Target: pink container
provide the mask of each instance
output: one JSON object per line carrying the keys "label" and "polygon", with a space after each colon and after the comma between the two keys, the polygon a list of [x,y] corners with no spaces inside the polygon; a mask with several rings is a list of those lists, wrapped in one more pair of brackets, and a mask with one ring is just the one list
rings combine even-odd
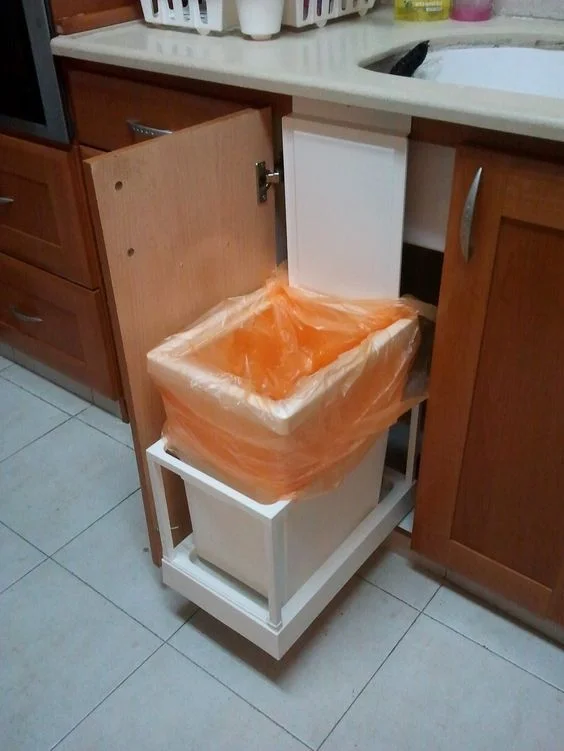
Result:
{"label": "pink container", "polygon": [[451,16],[454,20],[470,22],[487,20],[492,17],[493,7],[493,0],[454,0]]}

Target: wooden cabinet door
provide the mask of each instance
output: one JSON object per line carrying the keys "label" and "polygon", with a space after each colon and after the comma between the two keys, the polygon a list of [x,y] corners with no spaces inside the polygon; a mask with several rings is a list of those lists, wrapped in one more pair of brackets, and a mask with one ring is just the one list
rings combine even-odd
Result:
{"label": "wooden cabinet door", "polygon": [[[257,202],[255,164],[261,160],[272,166],[271,116],[269,110],[244,110],[237,113],[94,158],[85,163],[105,277],[114,324],[128,410],[131,419],[154,561],[160,562],[161,554],[153,502],[148,477],[145,449],[160,437],[164,416],[160,396],[147,375],[146,353],[168,336],[183,329],[212,306],[231,296],[243,294],[261,286],[275,266],[274,196],[265,203]],[[181,488],[174,487],[171,477],[167,497],[175,541],[181,540],[190,530],[187,505]]]}
{"label": "wooden cabinet door", "polygon": [[67,151],[6,136],[0,134],[0,251],[45,270],[93,289],[99,285],[99,273],[83,186],[79,178],[80,164],[76,150]]}
{"label": "wooden cabinet door", "polygon": [[[564,168],[471,149],[461,149],[457,156],[431,378],[427,420],[417,498],[413,547],[423,554],[542,615],[564,622]],[[464,256],[460,231],[467,195],[479,169],[483,170],[475,204],[468,261]]]}
{"label": "wooden cabinet door", "polygon": [[0,253],[0,339],[91,388],[111,399],[117,399],[120,394],[109,324],[102,290],[91,290]]}

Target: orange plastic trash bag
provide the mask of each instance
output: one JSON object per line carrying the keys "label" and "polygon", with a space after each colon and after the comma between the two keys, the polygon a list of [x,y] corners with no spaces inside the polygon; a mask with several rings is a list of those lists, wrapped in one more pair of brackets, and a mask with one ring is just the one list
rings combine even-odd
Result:
{"label": "orange plastic trash bag", "polygon": [[268,504],[285,497],[294,499],[331,489],[360,461],[375,439],[420,398],[404,399],[404,387],[420,340],[416,309],[406,301],[346,301],[291,287],[278,275],[257,292],[221,303],[188,329],[169,338],[148,354],[148,369],[163,398],[166,416],[163,434],[169,451],[209,472],[258,501]]}

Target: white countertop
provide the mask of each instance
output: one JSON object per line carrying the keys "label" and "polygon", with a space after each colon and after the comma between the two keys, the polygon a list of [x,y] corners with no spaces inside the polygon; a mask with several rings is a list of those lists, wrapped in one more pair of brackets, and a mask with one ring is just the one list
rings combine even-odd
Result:
{"label": "white countertop", "polygon": [[95,31],[55,38],[52,42],[53,53],[60,56],[200,80],[249,88],[476,126],[555,140],[564,141],[564,99],[528,95],[390,76],[362,69],[360,63],[383,57],[426,39],[443,43],[471,40],[508,39],[519,44],[544,40],[564,44],[564,22],[499,17],[485,23],[465,24],[450,21],[429,23],[393,23],[390,10],[377,10],[363,18],[335,22],[324,28],[300,32],[283,32],[279,38],[265,42],[254,42],[237,35],[201,36],[196,33],[163,29],[133,22]]}

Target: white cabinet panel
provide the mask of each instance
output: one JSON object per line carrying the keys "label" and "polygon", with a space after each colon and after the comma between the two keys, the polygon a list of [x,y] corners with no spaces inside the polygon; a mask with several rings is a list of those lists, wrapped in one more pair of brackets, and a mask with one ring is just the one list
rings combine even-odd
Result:
{"label": "white cabinet panel", "polygon": [[378,133],[365,129],[288,116],[283,122],[284,156],[288,241],[288,261],[290,284],[354,298],[396,297],[399,293],[402,249],[407,151],[407,139],[402,136]]}

